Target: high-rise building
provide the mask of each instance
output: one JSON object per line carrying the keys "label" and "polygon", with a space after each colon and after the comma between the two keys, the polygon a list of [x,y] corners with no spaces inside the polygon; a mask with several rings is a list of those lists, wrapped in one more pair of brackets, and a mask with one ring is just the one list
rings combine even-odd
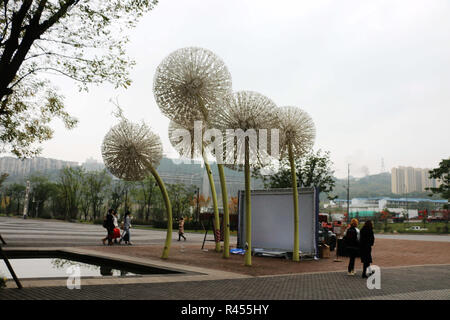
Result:
{"label": "high-rise building", "polygon": [[397,168],[392,168],[391,173],[391,179],[392,193],[397,194],[402,194],[414,192],[424,192],[427,190],[424,188],[434,187],[438,187],[440,183],[438,180],[429,178],[429,173],[430,169],[415,168],[409,167],[403,167],[401,166]]}

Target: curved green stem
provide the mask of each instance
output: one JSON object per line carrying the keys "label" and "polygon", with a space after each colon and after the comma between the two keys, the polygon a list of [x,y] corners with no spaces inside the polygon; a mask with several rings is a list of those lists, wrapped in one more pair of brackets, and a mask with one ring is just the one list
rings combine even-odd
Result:
{"label": "curved green stem", "polygon": [[[217,229],[218,230],[220,231],[220,224],[218,208],[217,197],[215,186],[213,178],[211,169],[205,154],[202,149],[202,151],[203,157],[210,186],[212,195],[214,214],[214,225],[215,233]],[[216,242],[215,243],[215,250],[216,252],[220,252],[220,238],[215,237]]]}
{"label": "curved green stem", "polygon": [[[212,195],[214,214],[214,229],[219,231],[219,237],[220,235],[220,221],[217,200],[217,196],[216,192],[213,178],[212,173],[204,151],[203,140],[202,138],[202,154],[204,161],[210,185]],[[202,99],[197,95],[197,100],[203,115],[204,120],[208,123],[208,110],[206,109]],[[216,242],[215,251],[220,253],[220,238],[215,237]],[[222,198],[223,196],[223,188],[222,190]],[[224,207],[225,209],[225,204]]]}
{"label": "curved green stem", "polygon": [[295,163],[291,143],[288,147],[289,156],[289,160],[291,168],[291,178],[293,194],[294,218],[294,236],[293,257],[293,261],[299,261],[299,213],[298,198],[297,181]]}
{"label": "curved green stem", "polygon": [[228,205],[228,198],[226,182],[223,165],[221,164],[217,164],[219,173],[221,188],[223,207],[224,213],[223,217],[224,235],[224,241],[223,258],[229,258],[229,249],[230,227],[229,210]]}
{"label": "curved green stem", "polygon": [[247,248],[245,252],[245,266],[252,266],[252,257],[251,252],[252,248],[251,243],[251,193],[250,195],[251,189],[250,171],[249,158],[249,145],[248,138],[246,138],[245,143],[245,169],[244,167],[245,175],[245,209],[246,215],[245,219],[246,223],[246,232],[245,230]]}
{"label": "curved green stem", "polygon": [[161,258],[163,259],[167,259],[169,254],[169,250],[171,245],[172,235],[172,223],[173,225],[172,216],[172,210],[170,200],[167,191],[163,182],[156,170],[150,164],[149,168],[157,183],[162,193],[166,208],[167,212],[167,220],[168,226],[167,230],[165,243],[163,251]]}

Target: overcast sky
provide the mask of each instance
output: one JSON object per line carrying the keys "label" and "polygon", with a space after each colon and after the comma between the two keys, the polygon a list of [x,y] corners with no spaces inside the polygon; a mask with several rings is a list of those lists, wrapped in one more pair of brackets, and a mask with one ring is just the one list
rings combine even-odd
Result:
{"label": "overcast sky", "polygon": [[167,138],[168,119],[161,115],[152,93],[153,76],[158,65],[164,57],[176,49],[188,46],[200,46],[213,51],[223,59],[231,72],[234,90],[255,90],[267,96],[280,106],[291,105],[300,107],[309,113],[315,122],[317,133],[315,149],[330,150],[336,176],[343,177],[347,175],[347,163],[351,163],[351,175],[379,174],[383,157],[386,170],[401,165],[426,168],[436,167],[442,158],[450,157],[450,0],[363,1],[333,1],[189,0],[161,0],[154,10],[143,18],[136,29],[132,30],[128,53],[137,63],[131,74],[133,85],[127,90],[115,90],[111,85],[92,86],[89,93],[79,93],[74,82],[58,77],[58,87],[66,99],[67,110],[80,120],[77,128],[69,131],[58,121],[54,121],[55,134],[53,139],[43,144],[43,157],[83,162],[90,157],[101,161],[100,147],[105,134],[117,121],[111,114],[115,107],[108,100],[117,98],[127,117],[135,121],[144,120],[161,136],[166,154],[176,156]]}

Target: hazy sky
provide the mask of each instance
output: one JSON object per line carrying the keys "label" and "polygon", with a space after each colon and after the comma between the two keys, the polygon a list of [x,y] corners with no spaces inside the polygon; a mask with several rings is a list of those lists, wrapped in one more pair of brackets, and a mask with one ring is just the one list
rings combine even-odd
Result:
{"label": "hazy sky", "polygon": [[164,57],[176,49],[188,46],[200,46],[213,51],[223,59],[231,72],[234,90],[254,90],[268,96],[279,106],[292,105],[301,107],[310,114],[315,123],[317,132],[315,147],[330,151],[337,177],[346,176],[349,162],[353,176],[380,173],[382,157],[388,171],[395,166],[404,165],[424,168],[437,166],[440,160],[450,156],[450,0],[418,1],[411,0],[399,1],[333,1],[189,0],[161,0],[154,10],[144,17],[137,28],[132,30],[128,54],[138,62],[131,74],[133,85],[127,90],[115,90],[111,85],[92,86],[89,93],[79,93],[74,82],[58,77],[58,87],[66,99],[67,110],[79,119],[78,127],[68,132],[59,121],[54,121],[55,135],[53,139],[43,144],[43,157],[82,162],[90,156],[101,161],[100,145],[105,134],[117,121],[111,114],[115,107],[108,100],[117,98],[127,117],[135,121],[144,120],[162,137],[165,153],[176,156],[167,138],[168,119],[161,115],[152,93],[153,76],[158,65]]}

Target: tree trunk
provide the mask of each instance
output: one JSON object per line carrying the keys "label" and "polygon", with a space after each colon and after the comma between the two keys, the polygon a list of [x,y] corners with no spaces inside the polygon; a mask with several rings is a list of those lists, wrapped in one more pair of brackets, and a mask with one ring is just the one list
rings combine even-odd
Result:
{"label": "tree trunk", "polygon": [[250,171],[249,156],[249,142],[247,136],[245,139],[245,196],[246,228],[246,241],[245,262],[245,266],[252,266],[252,261],[251,230],[251,193],[250,195],[251,189]]}
{"label": "tree trunk", "polygon": [[[219,216],[217,198],[215,186],[213,178],[211,169],[205,154],[204,154],[203,150],[202,150],[204,162],[210,185],[212,195],[214,214],[214,227],[215,231],[218,230],[220,231],[220,220]],[[216,236],[215,237],[215,250],[216,252],[220,252],[220,237],[218,240]]]}
{"label": "tree trunk", "polygon": [[290,143],[288,147],[289,155],[289,160],[291,168],[291,175],[293,195],[294,217],[294,235],[293,256],[293,261],[299,261],[299,210],[298,199],[297,180],[296,175],[295,162],[292,149],[292,145]]}
{"label": "tree trunk", "polygon": [[218,168],[221,186],[222,196],[223,208],[224,212],[223,217],[224,239],[223,259],[224,258],[229,258],[229,246],[230,228],[230,224],[228,204],[228,198],[226,182],[223,165],[221,164],[217,164]]}

